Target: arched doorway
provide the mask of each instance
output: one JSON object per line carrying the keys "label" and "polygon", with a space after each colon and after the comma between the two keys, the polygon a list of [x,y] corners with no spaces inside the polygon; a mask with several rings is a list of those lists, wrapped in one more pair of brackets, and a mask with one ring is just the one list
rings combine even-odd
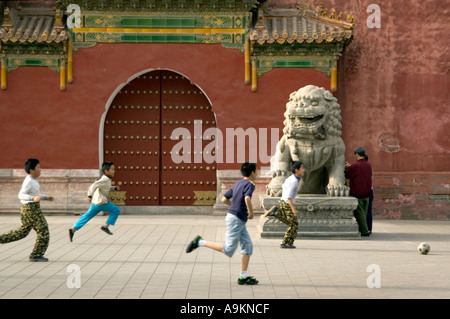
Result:
{"label": "arched doorway", "polygon": [[[105,118],[103,132],[103,159],[115,162],[116,172],[114,180],[121,190],[126,191],[126,206],[171,206],[214,205],[216,193],[216,170],[215,163],[210,164],[202,160],[194,162],[194,153],[198,148],[191,147],[190,161],[178,162],[173,160],[172,150],[179,140],[171,140],[171,134],[177,128],[184,128],[190,132],[181,138],[191,140],[192,145],[200,139],[202,144],[202,151],[209,141],[203,140],[203,133],[206,129],[215,127],[215,117],[208,99],[198,87],[185,77],[175,72],[167,70],[154,70],[141,75],[126,84],[116,95],[110,105]],[[201,135],[198,131],[201,126]]]}

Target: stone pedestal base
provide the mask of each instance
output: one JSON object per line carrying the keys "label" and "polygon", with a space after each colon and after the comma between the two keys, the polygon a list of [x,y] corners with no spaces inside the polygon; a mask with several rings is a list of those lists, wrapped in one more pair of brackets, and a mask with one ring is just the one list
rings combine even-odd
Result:
{"label": "stone pedestal base", "polygon": [[[357,223],[352,212],[357,206],[357,199],[353,197],[332,197],[324,195],[297,195],[296,200],[296,207],[298,214],[299,229],[298,230],[297,239],[305,238],[312,239],[361,239]],[[262,238],[283,238],[286,230],[287,226],[274,217],[267,217],[261,216],[258,225],[258,232]],[[261,200],[262,207],[266,210],[275,205],[279,207],[280,197],[262,197]]]}

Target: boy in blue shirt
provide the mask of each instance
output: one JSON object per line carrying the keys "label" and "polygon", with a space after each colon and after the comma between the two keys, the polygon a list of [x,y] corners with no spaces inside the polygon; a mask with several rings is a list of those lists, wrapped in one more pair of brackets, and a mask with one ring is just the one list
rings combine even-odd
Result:
{"label": "boy in blue shirt", "polygon": [[[207,247],[223,253],[231,258],[237,248],[238,243],[240,242],[242,259],[241,262],[241,271],[237,282],[241,285],[254,285],[259,282],[254,277],[248,276],[247,272],[249,261],[253,251],[253,244],[247,229],[246,224],[247,220],[253,218],[253,208],[251,202],[251,198],[255,188],[254,181],[256,177],[256,163],[246,162],[242,164],[240,169],[243,179],[235,183],[232,188],[225,193],[221,201],[230,206],[226,219],[227,230],[225,243],[217,243],[204,240],[201,236],[197,236],[187,247],[186,252],[189,253],[199,247]],[[230,201],[231,197],[234,200]]]}

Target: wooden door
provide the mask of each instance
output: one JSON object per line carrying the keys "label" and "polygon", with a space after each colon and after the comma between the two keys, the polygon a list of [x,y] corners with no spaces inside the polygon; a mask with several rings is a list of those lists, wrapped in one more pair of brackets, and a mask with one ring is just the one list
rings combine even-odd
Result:
{"label": "wooden door", "polygon": [[[126,205],[135,206],[163,205],[171,206],[214,205],[216,192],[216,163],[206,163],[198,153],[212,140],[203,139],[203,132],[207,129],[215,126],[215,118],[208,100],[201,90],[186,78],[174,72],[162,70],[147,73],[130,82],[115,97],[106,116],[104,128],[104,160],[114,161],[116,169],[115,181],[126,193]],[[184,148],[183,152],[191,152],[190,160],[179,163],[173,159],[175,155],[172,151],[181,140],[172,140],[172,134],[176,128],[182,128],[187,130],[182,138],[191,140],[191,149]]]}

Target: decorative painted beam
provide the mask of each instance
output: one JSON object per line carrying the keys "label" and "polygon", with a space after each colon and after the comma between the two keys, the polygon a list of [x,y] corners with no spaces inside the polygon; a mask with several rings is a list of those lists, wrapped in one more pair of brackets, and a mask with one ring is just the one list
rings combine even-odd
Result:
{"label": "decorative painted beam", "polygon": [[258,4],[258,0],[56,0],[56,5],[60,8],[65,8],[71,4],[76,4],[80,6],[82,10],[102,12],[108,12],[112,11],[121,12],[174,12],[183,13],[187,11],[201,11],[206,13],[225,12],[248,12]]}

